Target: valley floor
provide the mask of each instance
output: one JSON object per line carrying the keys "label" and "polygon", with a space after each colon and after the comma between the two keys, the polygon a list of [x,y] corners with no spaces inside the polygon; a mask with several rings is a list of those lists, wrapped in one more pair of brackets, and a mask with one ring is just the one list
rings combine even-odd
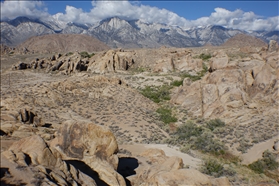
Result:
{"label": "valley floor", "polygon": [[[244,104],[239,110],[235,109],[229,113],[239,102],[231,102],[225,106],[229,109],[221,116],[232,115],[227,121],[228,125],[212,132],[208,128],[204,127],[208,120],[212,119],[196,115],[202,110],[189,100],[194,100],[195,95],[191,98],[186,96],[193,93],[189,89],[202,92],[200,88],[195,90],[195,81],[187,88],[185,79],[181,86],[170,89],[171,100],[157,104],[139,93],[147,86],[156,86],[169,85],[174,81],[180,81],[181,77],[179,73],[160,74],[156,73],[131,71],[120,73],[110,73],[102,74],[86,72],[80,72],[73,75],[66,75],[55,72],[48,73],[38,70],[10,70],[12,65],[17,64],[19,60],[28,61],[37,57],[44,57],[48,58],[52,55],[34,55],[1,56],[1,175],[6,181],[15,184],[22,182],[28,183],[34,176],[34,171],[28,167],[22,171],[2,153],[7,152],[13,143],[33,135],[38,135],[50,146],[57,137],[60,127],[69,120],[77,122],[92,123],[110,130],[115,136],[119,151],[118,158],[137,158],[142,163],[135,170],[135,176],[122,170],[121,175],[125,178],[126,184],[139,184],[140,177],[135,177],[144,173],[139,171],[154,165],[160,170],[157,160],[152,159],[152,153],[144,157],[145,152],[155,148],[163,151],[166,156],[182,158],[183,164],[182,169],[200,170],[207,158],[219,159],[209,153],[203,153],[197,149],[185,147],[184,153],[179,143],[168,145],[170,141],[175,140],[175,130],[187,122],[192,122],[204,130],[209,133],[226,145],[231,153],[239,157],[243,161],[235,164],[224,159],[222,163],[236,172],[231,175],[226,175],[232,185],[250,185],[263,183],[277,186],[276,178],[263,175],[257,178],[257,174],[244,166],[252,163],[261,158],[264,151],[273,150],[274,142],[278,141],[278,115],[258,114],[268,112],[264,107],[266,103],[273,113],[275,109],[264,99],[262,107],[258,104],[254,108]],[[156,111],[156,109],[166,106],[172,108],[178,121],[165,125]],[[215,96],[211,91],[215,91],[215,87],[204,86],[209,92],[207,96]],[[212,101],[212,106],[220,107],[209,98],[202,101],[206,104]],[[10,177],[2,174],[8,166]],[[205,106],[205,115],[210,113],[210,107]],[[211,83],[218,80],[205,75]],[[231,96],[220,98],[215,99],[237,99]],[[217,183],[218,181],[212,181],[215,175],[210,175],[211,183]],[[225,179],[218,184],[227,183]],[[236,125],[235,121],[244,121]],[[161,164],[168,159],[160,155],[164,159]],[[186,98],[189,102],[180,101]],[[215,109],[212,114],[218,115]],[[249,104],[254,102],[249,99]],[[165,178],[164,175],[157,175]]]}

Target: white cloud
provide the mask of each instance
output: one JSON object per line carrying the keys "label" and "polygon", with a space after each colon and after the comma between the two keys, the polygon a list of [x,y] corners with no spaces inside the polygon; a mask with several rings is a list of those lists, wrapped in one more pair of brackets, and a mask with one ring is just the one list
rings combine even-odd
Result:
{"label": "white cloud", "polygon": [[[252,12],[245,12],[239,9],[231,11],[218,7],[213,10],[215,11],[207,17],[202,17],[195,20],[188,20],[179,16],[175,13],[165,9],[143,5],[137,1],[130,2],[126,0],[120,1],[103,1],[93,0],[90,12],[86,12],[81,9],[70,6],[65,6],[65,13],[58,13],[52,16],[52,17],[61,21],[81,23],[96,23],[106,18],[117,16],[121,18],[129,20],[138,19],[150,23],[162,23],[170,25],[177,25],[186,29],[195,26],[220,25],[230,28],[241,29],[249,31],[254,30],[279,30],[279,16],[267,18],[260,17]],[[7,1],[1,2],[1,19],[12,19],[19,16],[29,16],[41,18],[50,16],[47,12],[43,3],[39,1],[17,1]]]}
{"label": "white cloud", "polygon": [[146,22],[153,22],[164,23],[174,25],[187,26],[190,22],[174,13],[165,9],[160,9],[156,7],[151,7],[146,5],[142,5],[138,2],[120,1],[92,1],[92,8],[90,12],[84,12],[80,9],[74,8],[76,7],[71,7],[67,6],[65,14],[60,13],[54,17],[58,17],[58,19],[66,21],[75,21],[81,23],[95,23],[100,21],[106,18],[117,16],[121,18],[128,19],[126,20],[140,19]]}
{"label": "white cloud", "polygon": [[9,1],[5,0],[7,1],[1,2],[1,18],[2,20],[13,19],[20,16],[26,16],[36,18],[45,17],[50,15],[47,12],[47,8],[45,7],[43,2],[39,1],[25,1],[19,0],[15,1],[13,0]]}
{"label": "white cloud", "polygon": [[278,25],[279,20],[279,16],[273,17],[272,17],[265,19],[260,16],[255,15],[253,12],[245,12],[239,9],[238,9],[234,11],[230,11],[223,8],[215,8],[215,12],[214,12],[208,17],[199,18],[199,19],[192,21],[193,25],[197,26],[202,25],[202,26],[209,25],[218,25],[225,26],[229,28],[240,29],[249,31],[262,30],[278,30],[279,26]]}

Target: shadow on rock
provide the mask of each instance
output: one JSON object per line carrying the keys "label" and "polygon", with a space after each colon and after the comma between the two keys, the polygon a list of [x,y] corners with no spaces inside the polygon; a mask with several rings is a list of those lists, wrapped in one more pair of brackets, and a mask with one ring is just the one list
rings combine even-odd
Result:
{"label": "shadow on rock", "polygon": [[134,175],[136,174],[135,170],[139,165],[138,160],[136,158],[126,157],[121,157],[123,158],[119,158],[118,169],[117,167],[117,172],[123,176],[126,182],[126,185],[129,186],[131,185],[130,181],[126,178],[129,176]]}
{"label": "shadow on rock", "polygon": [[93,170],[86,164],[82,161],[76,160],[66,160],[66,163],[73,165],[74,167],[90,177],[93,178],[97,185],[108,186],[109,186],[109,185],[99,178],[99,174],[95,171]]}
{"label": "shadow on rock", "polygon": [[0,185],[3,186],[23,186],[28,184],[22,182],[22,181],[15,178],[10,174],[9,169],[10,168],[2,167],[0,169]]}

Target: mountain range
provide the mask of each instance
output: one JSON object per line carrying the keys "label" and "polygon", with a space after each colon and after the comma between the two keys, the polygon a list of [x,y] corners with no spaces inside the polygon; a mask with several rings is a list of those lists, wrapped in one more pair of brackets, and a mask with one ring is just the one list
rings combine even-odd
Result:
{"label": "mountain range", "polygon": [[251,32],[247,32],[243,30],[232,29],[216,25],[211,25],[204,27],[197,27],[186,30],[177,26],[173,26],[157,23],[146,23],[140,20],[132,20],[128,21],[117,17],[108,18],[96,24],[79,24],[71,22],[66,22],[58,21],[54,18],[51,20],[46,20],[34,19],[26,17],[19,17],[15,19],[7,21],[1,21],[1,44],[4,44],[8,46],[16,46],[32,36],[37,36],[49,34],[84,34],[95,37],[109,46],[113,48],[154,48],[162,46],[175,47],[196,47],[206,45],[210,45],[217,46],[222,44],[229,39],[238,34],[247,34],[261,39],[266,42],[272,39],[273,40],[279,41],[279,31],[273,31],[267,32],[263,31]]}

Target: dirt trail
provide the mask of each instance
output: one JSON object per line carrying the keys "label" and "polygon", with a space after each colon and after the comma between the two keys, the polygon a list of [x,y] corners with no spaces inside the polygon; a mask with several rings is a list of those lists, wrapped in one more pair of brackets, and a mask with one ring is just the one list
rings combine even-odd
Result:
{"label": "dirt trail", "polygon": [[163,150],[167,156],[176,156],[182,158],[183,162],[185,166],[189,166],[189,168],[198,169],[203,160],[196,158],[195,158],[187,154],[181,152],[177,149],[174,147],[170,147],[166,144],[134,144],[132,145],[120,145],[119,148],[127,149],[127,150],[131,151],[134,156],[141,154],[144,151],[151,148],[154,148]]}
{"label": "dirt trail", "polygon": [[274,137],[273,138],[263,142],[259,143],[255,145],[251,148],[249,149],[247,153],[246,153],[241,156],[243,160],[242,163],[246,165],[250,164],[255,161],[256,161],[261,158],[262,158],[262,153],[266,150],[273,150],[274,141],[278,140],[279,139],[279,135]]}

